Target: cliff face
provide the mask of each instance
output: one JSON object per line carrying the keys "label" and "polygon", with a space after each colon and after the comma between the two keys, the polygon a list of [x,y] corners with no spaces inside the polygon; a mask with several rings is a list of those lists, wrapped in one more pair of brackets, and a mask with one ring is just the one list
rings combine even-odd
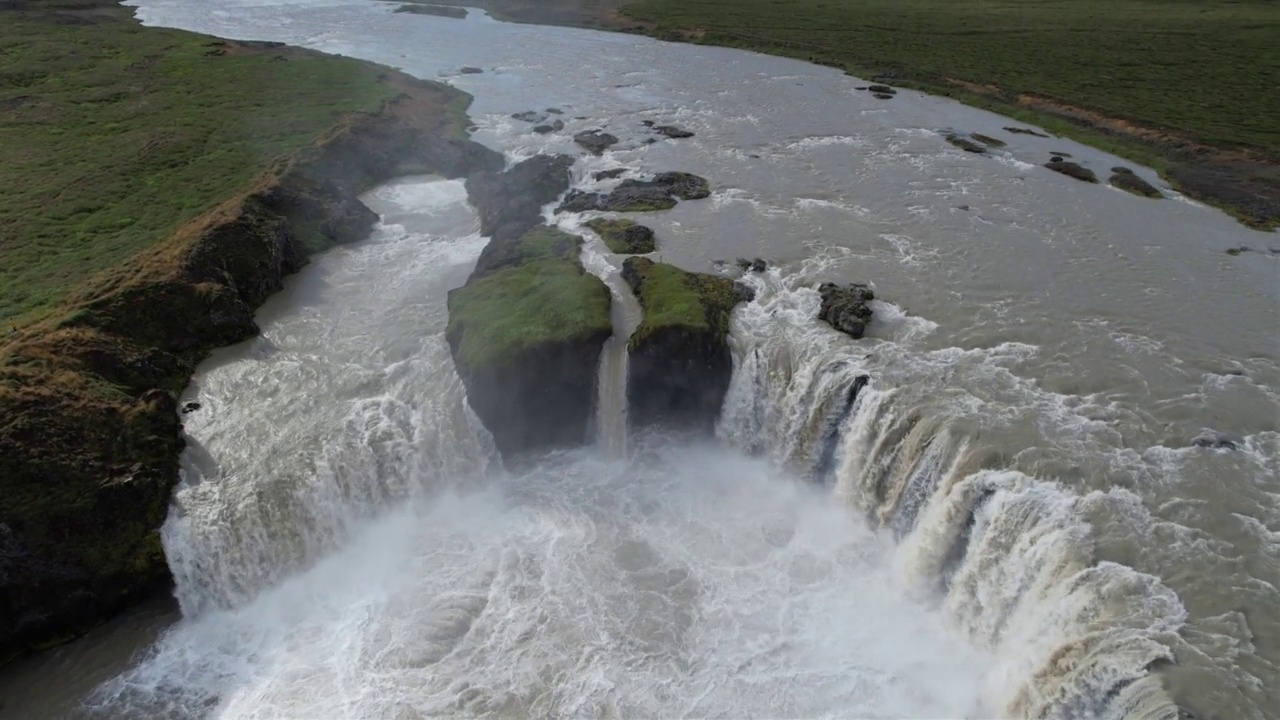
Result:
{"label": "cliff face", "polygon": [[571,157],[538,155],[502,173],[481,173],[467,180],[468,195],[480,214],[483,232],[492,236],[466,285],[450,292],[447,337],[459,374],[467,389],[468,403],[492,434],[505,459],[544,448],[581,445],[586,441],[595,406],[597,366],[604,342],[611,336],[610,293],[602,281],[583,270],[579,258],[583,238],[537,224],[541,208],[569,188]]}
{"label": "cliff face", "polygon": [[153,252],[138,257],[76,298],[64,313],[22,331],[0,350],[0,662],[28,650],[65,640],[87,630],[169,577],[157,531],[165,516],[183,444],[175,398],[210,350],[255,336],[254,310],[315,252],[365,237],[378,218],[357,197],[375,183],[404,174],[436,173],[449,177],[502,168],[502,157],[468,140],[464,131],[467,96],[450,88],[388,72],[385,80],[402,92],[378,114],[344,118],[329,136],[291,158],[282,159],[275,173],[185,228]]}
{"label": "cliff face", "polygon": [[727,344],[730,314],[737,303],[751,298],[750,288],[718,276],[689,272],[639,256],[626,259],[622,275],[635,294],[643,310],[643,320],[629,340],[630,359],[627,384],[629,418],[633,430],[654,426],[711,434],[716,423],[732,377],[732,357]]}

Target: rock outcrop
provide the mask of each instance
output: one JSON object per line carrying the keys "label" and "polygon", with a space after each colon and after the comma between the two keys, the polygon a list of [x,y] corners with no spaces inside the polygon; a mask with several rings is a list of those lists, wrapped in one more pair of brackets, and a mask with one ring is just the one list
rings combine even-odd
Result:
{"label": "rock outcrop", "polygon": [[501,156],[465,138],[465,95],[446,86],[419,81],[387,69],[387,80],[402,93],[378,114],[343,118],[331,135],[288,159],[278,175],[260,179],[100,284],[86,288],[62,316],[15,333],[0,349],[0,662],[22,652],[75,637],[169,579],[157,529],[165,518],[183,444],[176,396],[186,387],[196,366],[212,349],[255,336],[254,310],[316,251],[365,237],[377,218],[357,197],[376,183],[400,175],[433,173],[456,178],[480,169],[502,167]]}
{"label": "rock outcrop", "polygon": [[584,444],[594,413],[597,367],[604,342],[612,335],[611,296],[603,281],[584,271],[579,260],[582,238],[547,227],[536,227],[519,236],[494,235],[465,286],[448,293],[449,320],[446,335],[459,374],[466,387],[469,404],[492,435],[505,460],[535,450]]}
{"label": "rock outcrop", "polygon": [[574,135],[574,141],[588,151],[595,155],[599,155],[612,146],[619,142],[619,138],[601,130],[582,131]]}
{"label": "rock outcrop", "polygon": [[1098,182],[1097,178],[1093,171],[1078,164],[1055,156],[1051,161],[1045,164],[1046,167],[1054,171],[1085,182],[1094,183]]}
{"label": "rock outcrop", "polygon": [[1159,190],[1128,168],[1121,166],[1112,168],[1113,173],[1109,180],[1109,184],[1132,194],[1148,198],[1159,199],[1165,197]]}
{"label": "rock outcrop", "polygon": [[571,180],[570,169],[575,159],[564,155],[538,155],[521,162],[506,171],[483,171],[467,177],[466,186],[470,203],[476,208],[480,217],[482,234],[495,238],[513,239],[540,224],[542,207],[553,201],[570,187]]}
{"label": "rock outcrop", "polygon": [[656,247],[655,237],[652,229],[627,219],[618,219],[596,218],[585,224],[598,234],[611,252],[621,254],[643,254],[655,252]]}
{"label": "rock outcrop", "polygon": [[737,303],[751,299],[751,290],[727,278],[687,271],[638,256],[626,259],[621,273],[643,308],[643,319],[628,342],[630,358],[627,385],[629,421],[633,430],[656,426],[708,434],[714,430],[732,375],[732,359],[727,341],[731,311]]}
{"label": "rock outcrop", "polygon": [[569,193],[562,204],[557,208],[557,212],[607,211],[612,212],[637,212],[669,209],[675,206],[678,200],[690,200],[708,197],[710,193],[708,181],[691,173],[677,172],[660,173],[649,180],[628,179],[623,181],[612,191],[606,194],[575,191]]}
{"label": "rock outcrop", "polygon": [[874,298],[874,293],[866,284],[856,283],[842,286],[834,283],[823,283],[818,290],[822,299],[819,314],[819,318],[825,321],[837,330],[845,333],[856,339],[863,337],[867,323],[871,320],[873,313],[870,303]]}
{"label": "rock outcrop", "polygon": [[979,154],[985,154],[987,149],[985,146],[967,138],[954,134],[948,134],[945,138],[947,142],[967,152]]}

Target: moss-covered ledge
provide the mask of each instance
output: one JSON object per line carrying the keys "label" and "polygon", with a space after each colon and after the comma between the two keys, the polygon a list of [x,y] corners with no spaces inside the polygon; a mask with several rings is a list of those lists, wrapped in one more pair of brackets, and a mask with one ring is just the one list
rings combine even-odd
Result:
{"label": "moss-covered ledge", "polygon": [[657,263],[642,257],[629,257],[624,263],[622,276],[638,299],[643,311],[642,321],[629,339],[628,403],[631,425],[635,429],[658,425],[709,433],[715,426],[732,374],[732,358],[727,344],[732,308],[753,296],[750,289],[729,279],[709,274],[687,272],[672,265]]}
{"label": "moss-covered ledge", "polygon": [[550,447],[579,445],[585,442],[594,411],[597,367],[604,342],[612,335],[611,296],[603,281],[584,271],[578,258],[583,238],[548,227],[537,227],[514,239],[495,238],[486,249],[468,283],[448,294],[449,321],[446,336],[473,410],[490,431],[504,457]]}

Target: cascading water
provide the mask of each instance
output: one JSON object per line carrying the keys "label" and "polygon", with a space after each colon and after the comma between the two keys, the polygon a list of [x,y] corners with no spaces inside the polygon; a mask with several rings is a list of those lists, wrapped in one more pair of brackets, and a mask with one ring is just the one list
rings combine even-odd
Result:
{"label": "cascading water", "polygon": [[[832,483],[835,492],[876,526],[892,530],[899,542],[891,552],[899,580],[923,598],[940,596],[941,607],[975,644],[991,652],[995,663],[984,684],[1001,713],[1016,717],[1177,719],[1180,713],[1151,669],[1174,659],[1171,645],[1187,614],[1176,595],[1155,578],[1114,563],[1096,562],[1082,505],[1109,501],[1106,492],[1080,498],[1054,483],[995,468],[942,423],[913,409],[911,394],[875,380],[885,362],[904,362],[903,344],[881,341],[854,343],[816,322],[818,295],[799,277],[784,279],[777,273],[746,278],[757,290],[757,299],[736,314],[733,329],[736,370],[720,426],[721,437],[747,450],[761,452],[815,481]],[[877,312],[903,320],[898,309],[878,302]],[[910,338],[910,321],[898,334]]]}

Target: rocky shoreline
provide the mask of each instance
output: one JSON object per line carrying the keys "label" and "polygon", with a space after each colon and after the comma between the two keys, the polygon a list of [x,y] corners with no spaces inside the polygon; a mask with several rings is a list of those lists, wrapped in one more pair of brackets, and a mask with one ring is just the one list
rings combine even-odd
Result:
{"label": "rocky shoreline", "polygon": [[453,178],[502,167],[502,156],[467,139],[465,110],[470,98],[457,90],[388,70],[382,77],[400,92],[376,114],[341,118],[329,136],[279,163],[278,169],[181,229],[159,251],[136,259],[106,280],[87,289],[53,317],[15,332],[0,350],[0,418],[0,561],[0,661],[74,638],[170,581],[157,529],[165,519],[184,444],[176,398],[210,351],[257,335],[253,312],[316,252],[366,237],[378,217],[357,198],[374,184],[402,175],[433,173]]}

